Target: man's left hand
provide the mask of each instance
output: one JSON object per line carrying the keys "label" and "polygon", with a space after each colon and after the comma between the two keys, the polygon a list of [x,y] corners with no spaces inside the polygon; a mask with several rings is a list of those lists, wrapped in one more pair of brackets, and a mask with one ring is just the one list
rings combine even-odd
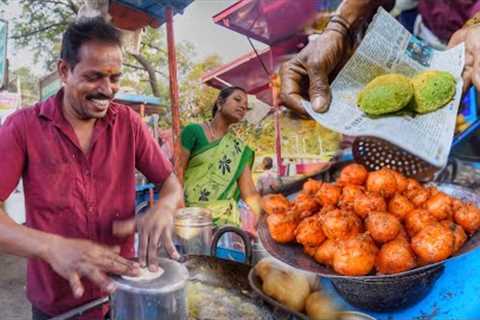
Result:
{"label": "man's left hand", "polygon": [[172,236],[174,225],[174,213],[177,208],[160,202],[155,205],[155,207],[150,209],[143,215],[127,221],[118,221],[114,223],[113,228],[114,235],[119,236],[126,236],[132,234],[137,230],[139,234],[139,262],[142,267],[148,266],[149,270],[153,272],[158,270],[158,250],[162,244],[172,259],[178,259],[179,255],[175,248],[172,240]]}

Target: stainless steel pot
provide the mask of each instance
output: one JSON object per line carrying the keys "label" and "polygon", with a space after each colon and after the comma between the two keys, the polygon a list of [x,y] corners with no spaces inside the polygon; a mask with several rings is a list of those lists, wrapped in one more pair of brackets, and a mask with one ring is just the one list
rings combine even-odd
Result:
{"label": "stainless steel pot", "polygon": [[175,236],[176,244],[182,254],[189,255],[209,255],[213,236],[213,228],[214,228],[210,209],[190,207],[181,209],[178,210],[175,217]]}
{"label": "stainless steel pot", "polygon": [[187,319],[186,287],[186,283],[189,277],[188,271],[184,265],[172,260],[160,258],[159,263],[159,267],[163,269],[164,273],[158,278],[150,281],[134,281],[117,276],[112,277],[117,289],[111,296],[110,304],[111,310],[111,320],[182,320]]}

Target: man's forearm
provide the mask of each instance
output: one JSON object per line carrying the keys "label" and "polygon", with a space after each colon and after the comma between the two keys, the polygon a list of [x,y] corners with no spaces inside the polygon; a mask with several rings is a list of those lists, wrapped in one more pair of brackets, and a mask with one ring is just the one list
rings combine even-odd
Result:
{"label": "man's forearm", "polygon": [[393,0],[344,0],[337,9],[336,13],[345,19],[348,23],[351,28],[351,32],[355,32],[371,19],[373,15],[380,6],[383,6],[386,10],[390,10],[393,6],[394,2]]}
{"label": "man's forearm", "polygon": [[45,259],[48,249],[48,243],[57,236],[29,228],[18,224],[8,216],[4,210],[0,209],[0,252],[18,256],[29,257],[33,257]]}
{"label": "man's forearm", "polygon": [[182,204],[183,200],[183,190],[180,183],[178,179],[173,172],[165,181],[160,188],[159,195],[159,206],[168,206],[174,209],[178,208]]}

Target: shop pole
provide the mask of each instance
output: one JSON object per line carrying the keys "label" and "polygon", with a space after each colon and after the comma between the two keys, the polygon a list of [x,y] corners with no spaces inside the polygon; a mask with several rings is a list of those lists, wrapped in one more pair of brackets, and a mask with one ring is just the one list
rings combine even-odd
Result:
{"label": "shop pole", "polygon": [[280,122],[281,110],[278,102],[279,90],[279,77],[277,74],[273,74],[271,82],[272,96],[272,102],[274,110],[275,135],[275,153],[277,165],[279,176],[283,176],[284,172],[282,163],[281,140],[281,129]]}
{"label": "shop pole", "polygon": [[[180,127],[179,104],[179,99],[177,78],[176,57],[174,36],[173,23],[173,8],[168,6],[165,11],[167,30],[168,63],[169,69],[169,82],[171,106],[172,122],[172,132],[174,151],[174,158],[175,172],[179,178],[183,176],[182,172],[183,168],[180,165],[180,154],[181,150],[179,138],[180,136]],[[183,184],[183,180],[179,182]]]}

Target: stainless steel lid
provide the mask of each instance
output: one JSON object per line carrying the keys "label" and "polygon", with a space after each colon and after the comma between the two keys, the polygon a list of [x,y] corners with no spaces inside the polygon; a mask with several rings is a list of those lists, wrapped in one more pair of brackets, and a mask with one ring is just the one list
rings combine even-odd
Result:
{"label": "stainless steel lid", "polygon": [[176,261],[164,258],[159,258],[159,267],[163,269],[164,273],[159,277],[150,281],[134,281],[123,278],[119,276],[114,276],[113,280],[117,287],[117,290],[122,290],[138,294],[168,294],[179,290],[185,287],[186,282],[188,279],[189,275],[188,271],[184,265]]}
{"label": "stainless steel lid", "polygon": [[175,219],[175,225],[181,227],[201,227],[211,225],[213,225],[211,213],[209,209],[204,208],[192,207],[184,208],[180,209],[176,212]]}

